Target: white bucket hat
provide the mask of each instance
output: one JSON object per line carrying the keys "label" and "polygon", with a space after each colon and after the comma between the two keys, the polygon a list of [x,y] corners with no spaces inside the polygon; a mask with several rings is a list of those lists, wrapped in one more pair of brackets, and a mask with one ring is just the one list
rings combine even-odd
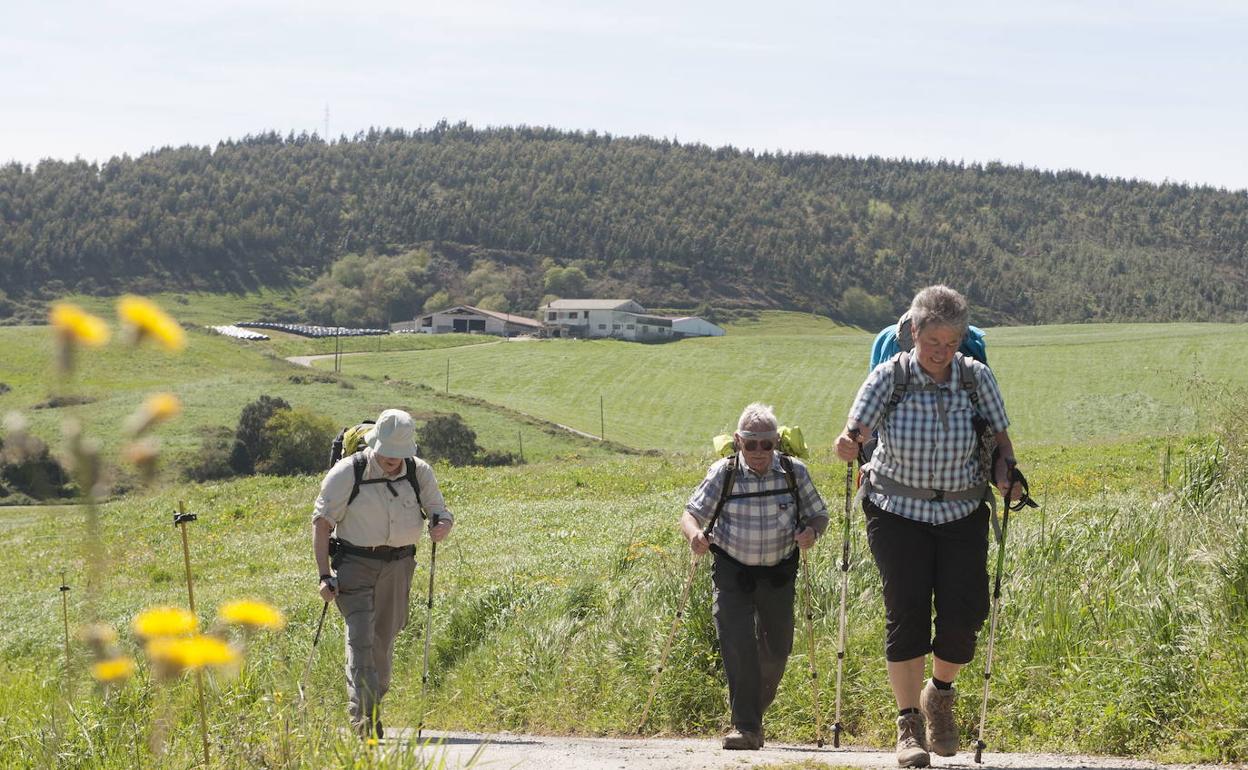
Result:
{"label": "white bucket hat", "polygon": [[380,414],[374,426],[365,433],[364,440],[378,455],[391,458],[407,458],[417,455],[417,446],[413,438],[414,422],[410,414],[402,410],[394,409],[387,409]]}

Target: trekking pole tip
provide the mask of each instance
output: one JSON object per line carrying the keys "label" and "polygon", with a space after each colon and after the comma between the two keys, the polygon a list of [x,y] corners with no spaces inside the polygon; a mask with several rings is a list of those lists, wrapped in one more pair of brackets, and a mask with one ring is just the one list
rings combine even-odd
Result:
{"label": "trekking pole tip", "polygon": [[986,744],[982,740],[978,740],[976,743],[975,756],[974,761],[978,764],[982,764],[982,753],[984,748],[986,748]]}
{"label": "trekking pole tip", "polygon": [[833,726],[833,744],[835,748],[840,748],[840,738],[843,727],[840,722],[836,722]]}

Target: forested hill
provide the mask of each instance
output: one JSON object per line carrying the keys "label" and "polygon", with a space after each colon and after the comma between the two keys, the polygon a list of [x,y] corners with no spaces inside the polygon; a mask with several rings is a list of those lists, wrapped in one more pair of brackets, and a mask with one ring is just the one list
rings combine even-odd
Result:
{"label": "forested hill", "polygon": [[236,288],[314,278],[344,253],[391,252],[419,242],[449,242],[532,257],[532,265],[578,266],[588,277],[588,288],[625,292],[652,306],[733,305],[795,308],[844,317],[900,309],[916,286],[947,280],[969,294],[980,321],[1038,322],[1101,320],[1245,319],[1248,315],[1248,194],[1016,168],[795,154],[762,154],[661,141],[525,128],[480,129],[442,124],[425,132],[376,131],[328,144],[316,137],[267,134],[205,147],[168,148],[104,163],[46,161],[33,168],[14,163],[0,168],[0,287],[12,297],[46,295],[64,289]]}

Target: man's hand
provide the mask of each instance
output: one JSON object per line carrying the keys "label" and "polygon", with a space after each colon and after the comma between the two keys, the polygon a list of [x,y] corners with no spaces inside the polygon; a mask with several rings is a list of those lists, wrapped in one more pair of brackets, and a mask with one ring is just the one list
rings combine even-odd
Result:
{"label": "man's hand", "polygon": [[710,545],[710,539],[700,531],[689,540],[690,549],[695,555],[700,556],[706,553],[709,549]]}
{"label": "man's hand", "polygon": [[802,551],[807,550],[813,546],[817,537],[815,532],[811,527],[806,527],[795,534],[794,539],[798,546]]}
{"label": "man's hand", "polygon": [[430,527],[429,533],[431,540],[435,543],[440,543],[448,536],[453,526],[453,522],[449,520],[443,519],[436,524]]}
{"label": "man's hand", "polygon": [[338,583],[336,577],[329,577],[321,580],[319,588],[319,593],[322,599],[327,603],[335,600],[338,595]]}

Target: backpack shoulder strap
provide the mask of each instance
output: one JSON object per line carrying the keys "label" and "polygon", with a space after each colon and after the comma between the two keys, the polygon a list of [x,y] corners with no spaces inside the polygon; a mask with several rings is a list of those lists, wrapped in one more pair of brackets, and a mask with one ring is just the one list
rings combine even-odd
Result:
{"label": "backpack shoulder strap", "polygon": [[362,451],[352,455],[353,473],[353,483],[350,495],[348,501],[348,506],[355,500],[359,493],[359,491],[367,465],[368,460]]}
{"label": "backpack shoulder strap", "polygon": [[960,352],[955,352],[955,360],[959,369],[960,389],[967,393],[977,412],[979,405],[979,383],[969,358]]}
{"label": "backpack shoulder strap", "polygon": [[725,465],[725,478],[721,487],[721,492],[714,511],[708,523],[703,529],[704,534],[709,534],[713,528],[732,492],[736,476],[738,454],[734,452]]}
{"label": "backpack shoulder strap", "polygon": [[784,454],[780,454],[780,462],[788,484],[788,488],[794,499],[795,513],[795,519],[799,527],[802,525],[801,508],[801,503],[792,458]]}
{"label": "backpack shoulder strap", "polygon": [[405,467],[405,476],[416,495],[417,500],[422,519],[428,518],[421,499],[419,483],[416,474],[416,464],[414,458],[409,457],[404,459]]}

